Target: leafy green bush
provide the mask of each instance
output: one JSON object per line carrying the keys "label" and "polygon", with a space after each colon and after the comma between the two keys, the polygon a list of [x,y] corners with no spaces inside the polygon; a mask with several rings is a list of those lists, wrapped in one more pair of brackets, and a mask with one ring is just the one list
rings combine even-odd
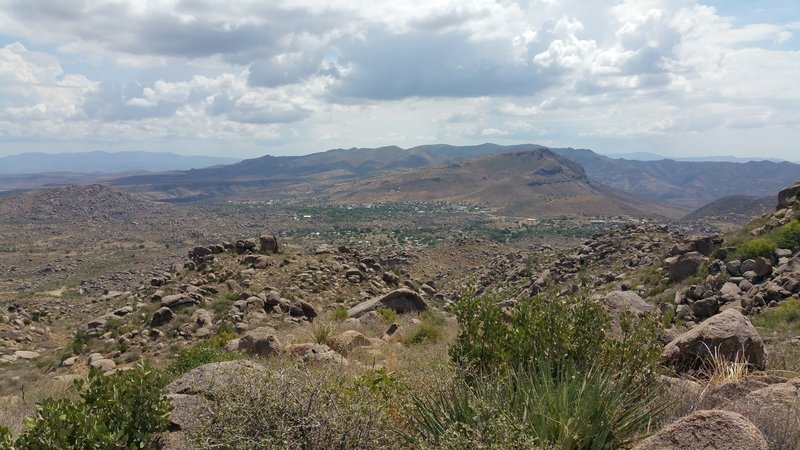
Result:
{"label": "leafy green bush", "polygon": [[191,370],[204,364],[234,360],[244,358],[238,353],[226,351],[224,347],[231,339],[235,338],[235,334],[230,331],[220,331],[215,336],[195,344],[180,351],[177,357],[166,369],[166,374],[172,378],[176,378]]}
{"label": "leafy green bush", "polygon": [[757,238],[742,243],[738,249],[738,254],[740,258],[747,259],[761,257],[770,257],[773,252],[777,249],[776,243],[769,239],[765,238]]}
{"label": "leafy green bush", "polygon": [[469,292],[454,308],[461,331],[450,351],[450,357],[462,368],[449,390],[412,396],[416,412],[411,415],[411,432],[404,437],[416,448],[460,448],[515,449],[538,448],[579,449],[583,448],[612,449],[630,444],[645,431],[655,416],[663,410],[655,370],[662,350],[658,338],[662,328],[657,316],[648,316],[637,322],[630,316],[621,317],[619,331],[612,332],[611,318],[601,305],[583,296],[564,298],[544,295],[522,300],[511,306],[494,296],[477,297]]}
{"label": "leafy green bush", "polygon": [[776,243],[781,248],[791,249],[793,251],[800,250],[800,221],[795,219],[781,227],[776,231]]}
{"label": "leafy green bush", "polygon": [[[649,425],[653,417],[663,409],[663,403],[657,401],[659,390],[654,381],[635,381],[626,377],[621,378],[602,369],[592,368],[579,371],[563,364],[557,372],[545,362],[536,366],[513,369],[510,373],[500,374],[495,373],[469,381],[458,378],[448,390],[419,395],[413,400],[417,412],[411,416],[413,433],[404,436],[411,447],[425,449],[459,449],[466,448],[507,449],[550,448],[565,449],[614,449],[623,447],[636,440]],[[555,378],[550,375],[559,372]]]}
{"label": "leafy green bush", "polygon": [[494,296],[476,297],[470,294],[458,302],[454,310],[461,329],[456,342],[450,350],[450,357],[460,366],[480,371],[489,371],[544,361],[557,369],[560,364],[580,369],[597,366],[624,374],[641,372],[656,367],[662,348],[658,339],[662,328],[658,318],[649,315],[636,325],[630,317],[622,317],[619,337],[611,334],[611,318],[601,305],[584,296],[561,298],[544,295],[521,300],[509,311],[503,308],[499,299]]}
{"label": "leafy green bush", "polygon": [[154,433],[165,430],[169,422],[170,402],[160,394],[164,378],[156,371],[140,363],[135,369],[106,376],[98,371],[91,371],[87,380],[76,380],[76,388],[80,397],[77,401],[66,399],[49,399],[37,404],[37,416],[28,419],[25,432],[14,442],[17,449],[109,449],[154,448]]}

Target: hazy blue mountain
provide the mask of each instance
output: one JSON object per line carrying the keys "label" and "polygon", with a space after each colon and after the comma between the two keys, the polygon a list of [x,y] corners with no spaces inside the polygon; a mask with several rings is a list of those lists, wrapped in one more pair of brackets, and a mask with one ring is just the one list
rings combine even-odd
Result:
{"label": "hazy blue mountain", "polygon": [[165,152],[161,153],[139,151],[121,152],[108,152],[96,151],[88,152],[50,154],[44,153],[29,153],[0,157],[0,174],[25,174],[55,172],[94,173],[98,172],[109,173],[115,172],[184,170],[236,163],[239,158],[234,158],[203,156],[188,156]]}

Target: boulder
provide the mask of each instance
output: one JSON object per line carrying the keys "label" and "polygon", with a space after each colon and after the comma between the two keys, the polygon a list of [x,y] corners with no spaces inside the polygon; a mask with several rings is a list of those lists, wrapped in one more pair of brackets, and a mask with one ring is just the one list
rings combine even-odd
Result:
{"label": "boulder", "polygon": [[602,301],[605,308],[609,313],[612,318],[613,325],[615,329],[619,328],[620,319],[625,313],[630,314],[636,318],[640,318],[646,314],[654,310],[654,307],[646,302],[637,294],[631,291],[612,291],[605,296]]}
{"label": "boulder", "polygon": [[768,276],[772,273],[773,269],[772,263],[769,259],[762,257],[758,257],[755,261],[753,270],[756,274],[756,276],[760,277],[764,277]]}
{"label": "boulder", "polygon": [[255,269],[264,269],[268,268],[271,264],[270,258],[266,256],[262,255],[259,255],[252,263],[252,267]]}
{"label": "boulder", "polygon": [[14,356],[15,356],[20,359],[29,360],[35,359],[39,357],[40,355],[39,353],[35,351],[31,351],[19,350],[20,351],[15,351]]}
{"label": "boulder", "polygon": [[273,235],[262,235],[259,239],[261,251],[265,252],[278,253],[280,249],[279,240]]}
{"label": "boulder", "polygon": [[357,348],[371,345],[369,339],[359,332],[354,330],[348,330],[328,339],[327,344],[330,348],[343,355],[345,355]]}
{"label": "boulder", "polygon": [[382,308],[390,308],[401,314],[411,312],[418,312],[427,310],[428,306],[424,299],[416,292],[410,289],[404,288],[400,288],[381,296],[362,302],[348,310],[348,316],[352,318],[358,318],[369,312]]}
{"label": "boulder", "polygon": [[347,360],[328,346],[323,344],[308,343],[288,344],[285,349],[287,353],[297,356],[305,363],[331,363],[343,365],[348,365]]}
{"label": "boulder", "polygon": [[267,356],[271,356],[279,354],[282,350],[281,344],[277,337],[275,329],[271,327],[259,327],[245,333],[240,339],[238,349],[246,352],[252,355]]}
{"label": "boulder", "polygon": [[786,432],[792,432],[795,440],[794,445],[783,441],[783,447],[777,442],[771,442],[774,448],[795,448],[799,445],[797,432],[800,428],[800,379],[796,378],[787,382],[769,385],[750,392],[746,395],[731,399],[729,403],[725,404],[720,408],[742,414],[763,430],[778,430],[778,435],[791,436]]}
{"label": "boulder", "polygon": [[706,258],[699,252],[690,252],[682,255],[669,258],[666,260],[670,280],[674,282],[679,282],[697,274],[698,270],[705,261]]}
{"label": "boulder", "polygon": [[741,415],[730,411],[712,410],[702,410],[682,418],[664,428],[654,435],[635,446],[633,450],[701,450],[705,449],[746,450],[767,450],[768,446],[764,436],[756,426]]}
{"label": "boulder", "polygon": [[173,320],[174,316],[174,312],[169,307],[163,306],[154,312],[153,316],[150,322],[150,327],[158,327],[163,325]]}
{"label": "boulder", "polygon": [[169,295],[163,297],[160,303],[162,307],[167,307],[173,309],[185,306],[191,306],[196,305],[200,302],[192,297],[188,295],[184,294],[175,294]]}
{"label": "boulder", "polygon": [[766,365],[766,358],[764,344],[758,333],[748,319],[735,309],[728,309],[723,312],[706,320],[675,339],[666,346],[663,353],[664,362],[675,367],[680,371],[700,368],[705,360],[716,354],[723,359],[744,361],[762,371]]}
{"label": "boulder", "polygon": [[170,394],[166,396],[172,405],[172,410],[170,413],[168,431],[162,434],[159,438],[159,444],[161,449],[166,450],[190,450],[196,447],[192,444],[190,435],[200,429],[202,422],[202,414],[208,411],[207,400],[201,396],[197,395],[175,394]]}
{"label": "boulder", "polygon": [[254,377],[263,376],[268,373],[266,367],[249,360],[235,360],[224,362],[205,364],[190,371],[173,381],[164,388],[164,393],[169,394],[202,395],[207,398],[213,398],[216,390],[228,385],[244,376],[250,376]]}
{"label": "boulder", "polygon": [[799,181],[779,191],[778,196],[778,205],[776,209],[781,209],[790,207],[797,201],[798,193],[800,193],[800,181]]}
{"label": "boulder", "polygon": [[726,264],[726,270],[730,276],[735,277],[741,276],[741,270],[742,262],[739,260],[732,260]]}

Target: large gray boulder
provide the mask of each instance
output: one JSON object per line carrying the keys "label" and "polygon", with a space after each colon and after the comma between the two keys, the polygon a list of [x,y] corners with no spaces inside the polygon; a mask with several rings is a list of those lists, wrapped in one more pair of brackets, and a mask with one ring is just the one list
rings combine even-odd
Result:
{"label": "large gray boulder", "polygon": [[800,379],[794,379],[787,382],[770,385],[751,392],[743,397],[735,398],[721,408],[739,413],[745,416],[753,423],[765,432],[772,448],[800,448]]}
{"label": "large gray boulder", "polygon": [[612,319],[612,324],[615,329],[619,329],[620,319],[626,314],[630,314],[636,318],[641,318],[646,314],[654,310],[654,307],[646,302],[637,293],[630,291],[611,291],[602,300],[603,305],[608,312]]}
{"label": "large gray boulder", "polygon": [[737,359],[748,363],[756,369],[763,370],[766,365],[766,358],[764,344],[760,336],[749,320],[736,309],[728,309],[719,314],[708,319],[692,329],[674,339],[665,348],[663,354],[664,363],[676,367],[679,371],[700,368],[709,358],[715,354],[724,359],[733,361]]}
{"label": "large gray boulder", "polygon": [[389,308],[394,310],[398,313],[419,312],[427,310],[428,306],[424,299],[416,292],[410,289],[405,288],[401,288],[379,297],[374,298],[363,302],[353,307],[348,310],[348,316],[352,318],[358,318],[367,313],[382,308]]}
{"label": "large gray boulder", "polygon": [[260,327],[249,331],[242,336],[239,340],[238,349],[247,352],[248,354],[262,356],[272,356],[281,353],[282,349],[281,343],[278,339],[275,329],[270,327]]}
{"label": "large gray boulder", "polygon": [[699,252],[690,252],[682,255],[668,258],[666,261],[670,280],[674,282],[679,282],[697,274],[702,264],[705,262],[706,258]]}
{"label": "large gray boulder", "polygon": [[249,360],[236,360],[223,362],[206,364],[190,371],[173,381],[164,388],[165,394],[201,395],[207,398],[212,398],[219,389],[230,384],[235,380],[248,376],[256,377],[266,375],[268,370],[261,365]]}
{"label": "large gray boulder", "polygon": [[741,415],[730,411],[712,410],[705,410],[696,412],[680,419],[664,428],[654,435],[635,446],[633,450],[768,450],[767,442],[764,436],[756,426]]}
{"label": "large gray boulder", "polygon": [[790,207],[796,202],[798,197],[798,193],[800,193],[800,181],[799,181],[779,191],[778,198],[778,205],[777,209],[781,209]]}

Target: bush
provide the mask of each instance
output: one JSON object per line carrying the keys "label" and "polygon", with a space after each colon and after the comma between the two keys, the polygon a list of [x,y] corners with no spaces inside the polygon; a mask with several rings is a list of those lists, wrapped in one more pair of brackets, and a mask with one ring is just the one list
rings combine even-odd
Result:
{"label": "bush", "polygon": [[509,311],[501,307],[499,298],[492,296],[477,297],[469,294],[457,304],[454,310],[461,329],[456,342],[450,350],[451,357],[457,365],[479,371],[489,371],[545,361],[556,369],[562,364],[579,370],[596,366],[625,374],[643,373],[655,367],[661,354],[661,346],[658,340],[662,328],[657,316],[648,316],[635,325],[631,317],[622,317],[620,336],[611,336],[611,318],[602,306],[584,296],[560,298],[544,295],[521,300]]}
{"label": "bush", "polygon": [[204,364],[241,359],[243,356],[238,353],[226,351],[224,347],[231,339],[235,338],[235,334],[229,331],[221,331],[214,336],[204,341],[201,341],[180,351],[177,357],[166,369],[166,374],[172,378],[176,378],[191,370]]}
{"label": "bush", "polygon": [[777,244],[780,248],[790,249],[794,251],[800,250],[800,221],[795,219],[784,225],[777,230],[775,239]]}
{"label": "bush", "polygon": [[655,372],[661,352],[661,346],[658,340],[662,327],[657,316],[647,316],[636,323],[631,316],[621,317],[619,333],[611,333],[611,318],[599,304],[583,296],[564,298],[543,295],[519,301],[509,309],[503,306],[506,302],[494,296],[477,297],[469,292],[454,308],[461,331],[450,351],[451,358],[462,369],[449,389],[431,394],[412,395],[416,413],[411,415],[411,433],[404,437],[412,446],[422,448],[478,448],[495,449],[552,448],[571,449],[586,448],[609,449],[628,445],[641,435],[664,408]]}
{"label": "bush", "polygon": [[398,314],[394,309],[388,308],[378,308],[377,311],[385,322],[389,323],[393,323],[397,322],[398,318]]}
{"label": "bush", "polygon": [[428,342],[436,342],[442,337],[442,327],[444,323],[444,319],[440,316],[428,311],[421,313],[419,317],[422,323],[400,339],[401,343],[407,346],[420,344]]}
{"label": "bush", "polygon": [[389,373],[379,372],[371,376],[352,378],[336,368],[319,368],[315,370],[301,367],[275,369],[266,374],[249,377],[239,377],[229,385],[219,387],[220,391],[214,393],[215,401],[209,405],[212,420],[205,421],[195,438],[207,448],[323,450],[330,449],[390,449],[397,448],[394,430],[405,415],[401,412],[402,404],[394,379]]}
{"label": "bush", "polygon": [[769,258],[777,248],[777,245],[772,241],[766,238],[757,238],[745,242],[740,245],[738,251],[739,256],[744,259],[750,259],[758,257],[765,257]]}
{"label": "bush", "polygon": [[90,372],[88,381],[76,380],[76,388],[80,397],[77,401],[66,399],[49,399],[37,404],[37,416],[28,420],[25,430],[15,443],[17,449],[49,449],[53,448],[74,449],[105,449],[154,448],[154,434],[167,428],[170,409],[170,403],[160,392],[164,382],[163,377],[156,371],[140,363],[135,369],[106,376],[95,370]]}
{"label": "bush", "polygon": [[349,317],[348,312],[348,308],[343,305],[338,305],[332,314],[332,320],[335,321],[340,322],[345,320]]}

